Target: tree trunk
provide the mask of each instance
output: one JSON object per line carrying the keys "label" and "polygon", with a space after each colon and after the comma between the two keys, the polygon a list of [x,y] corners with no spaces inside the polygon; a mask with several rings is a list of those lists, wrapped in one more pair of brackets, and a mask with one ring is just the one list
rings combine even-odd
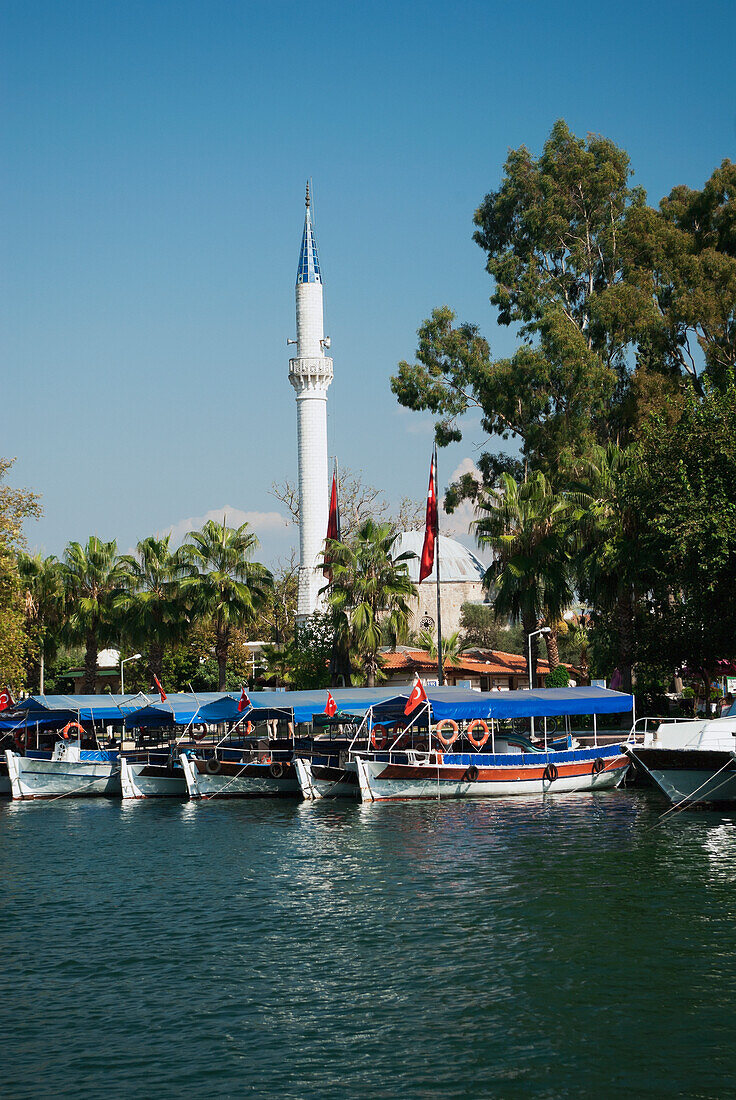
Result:
{"label": "tree trunk", "polygon": [[550,633],[546,635],[546,643],[548,662],[551,673],[560,663],[558,643],[558,632],[556,628],[552,628]]}
{"label": "tree trunk", "polygon": [[162,667],[164,652],[164,647],[157,643],[150,643],[148,655],[149,658],[148,662],[149,670],[153,676],[157,677],[162,682]]}
{"label": "tree trunk", "polygon": [[529,635],[533,633],[537,628],[537,620],[522,616],[522,623],[524,631],[526,650],[525,654],[530,688],[534,688],[536,681],[536,666],[538,654],[538,635],[531,639],[531,666],[529,663]]}
{"label": "tree trunk", "polygon": [[86,647],[84,667],[84,676],[82,686],[82,694],[94,694],[96,685],[97,673],[97,638],[95,633],[88,633],[86,641]]}
{"label": "tree trunk", "polygon": [[218,691],[226,691],[226,675],[229,646],[229,630],[217,628],[215,652],[218,665],[219,677],[219,684]]}

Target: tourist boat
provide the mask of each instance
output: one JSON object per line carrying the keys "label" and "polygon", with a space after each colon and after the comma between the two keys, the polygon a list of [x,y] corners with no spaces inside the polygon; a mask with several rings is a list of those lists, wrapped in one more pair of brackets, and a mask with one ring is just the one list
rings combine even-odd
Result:
{"label": "tourist boat", "polygon": [[717,719],[660,720],[655,728],[650,728],[651,719],[647,719],[641,743],[636,740],[636,726],[631,741],[623,746],[630,759],[643,769],[671,803],[684,806],[707,806],[725,808],[736,806],[736,705],[727,716]]}
{"label": "tourist boat", "polygon": [[[57,797],[91,797],[96,796],[119,797],[121,793],[119,752],[96,749],[83,749],[81,737],[69,737],[70,729],[65,727],[62,738],[56,745],[50,758],[40,759],[36,754],[23,756],[9,749],[5,754],[11,786],[12,799],[17,800],[50,799]],[[80,734],[85,731],[75,723]]]}
{"label": "tourist boat", "polygon": [[305,756],[294,756],[294,764],[302,796],[307,801],[317,801],[323,799],[346,799],[359,800],[360,796],[357,768],[354,761],[346,761],[341,764],[333,759],[323,761]]}
{"label": "tourist boat", "polygon": [[184,772],[178,760],[178,754],[164,750],[146,752],[136,752],[123,754],[120,764],[121,793],[123,800],[137,800],[156,797],[187,798],[187,788]]}
{"label": "tourist boat", "polygon": [[182,752],[179,757],[184,774],[188,796],[193,800],[220,798],[299,797],[300,787],[290,750],[248,748],[230,749],[216,749],[212,755],[205,755],[196,750]]}
{"label": "tourist boat", "polygon": [[[410,722],[425,721],[428,737],[423,743],[401,744],[401,738],[388,746],[383,735],[377,740],[368,715],[371,749],[352,751],[362,802],[409,799],[485,798],[610,790],[620,785],[631,762],[619,743],[598,745],[596,718],[601,714],[624,713],[633,709],[632,696],[594,687],[487,693],[462,692],[455,689],[422,688],[417,684],[418,709],[410,714]],[[507,728],[509,720],[571,716],[590,715],[593,720],[593,744],[580,747],[569,734],[554,745],[535,742]],[[384,706],[384,717],[390,720],[394,715]]]}
{"label": "tourist boat", "polygon": [[607,790],[617,787],[627,771],[629,760],[619,744],[556,752],[504,753],[458,753],[435,751],[380,754],[357,753],[355,757],[361,800],[367,802],[405,799],[484,798]]}

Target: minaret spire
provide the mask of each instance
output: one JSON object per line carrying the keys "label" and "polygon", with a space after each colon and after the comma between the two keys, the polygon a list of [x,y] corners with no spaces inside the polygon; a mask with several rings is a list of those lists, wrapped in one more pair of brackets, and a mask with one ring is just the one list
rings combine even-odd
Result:
{"label": "minaret spire", "polygon": [[296,283],[297,356],[289,362],[289,379],[296,392],[297,407],[300,531],[300,561],[297,618],[303,621],[320,608],[319,590],[324,582],[318,563],[321,557],[327,532],[328,516],[328,470],[326,413],[327,391],[333,377],[332,359],[323,354],[330,341],[323,335],[323,292],[322,279],[311,217],[311,193],[307,180],[304,227]]}

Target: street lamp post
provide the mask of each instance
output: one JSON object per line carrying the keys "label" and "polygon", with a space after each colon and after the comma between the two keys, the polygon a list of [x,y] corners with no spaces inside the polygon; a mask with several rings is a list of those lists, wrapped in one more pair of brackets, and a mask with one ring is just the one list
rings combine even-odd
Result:
{"label": "street lamp post", "polygon": [[121,695],[124,695],[124,664],[130,661],[138,660],[143,656],[140,652],[127,658],[120,660],[120,689]]}
{"label": "street lamp post", "polygon": [[[551,628],[547,627],[543,627],[528,634],[528,663],[529,689],[533,691],[534,685],[533,681],[532,658],[532,639],[534,636],[551,633]],[[534,718],[532,715],[531,720],[531,737],[534,738]]]}

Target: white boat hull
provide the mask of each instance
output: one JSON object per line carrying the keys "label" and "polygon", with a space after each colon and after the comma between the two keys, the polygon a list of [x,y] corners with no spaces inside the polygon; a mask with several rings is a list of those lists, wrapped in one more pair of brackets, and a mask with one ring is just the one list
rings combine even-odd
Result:
{"label": "white boat hull", "polygon": [[9,750],[6,755],[13,800],[49,799],[59,797],[120,797],[121,791],[119,761],[103,761],[43,760],[20,756]]}
{"label": "white boat hull", "polygon": [[609,790],[618,787],[629,765],[628,757],[616,746],[612,748],[541,754],[541,761],[524,755],[459,757],[441,753],[407,763],[357,756],[356,761],[362,802],[413,799],[470,799]]}
{"label": "white boat hull", "polygon": [[194,800],[216,798],[295,797],[300,796],[300,788],[295,769],[291,762],[274,762],[270,763],[206,760],[181,754],[180,759],[184,772],[189,798]]}
{"label": "white boat hull", "polygon": [[346,799],[360,800],[360,790],[357,773],[357,767],[354,761],[347,762],[343,768],[319,765],[306,758],[295,758],[294,763],[302,794],[306,801],[317,801],[323,799]]}
{"label": "white boat hull", "polygon": [[680,749],[645,747],[631,747],[628,751],[632,758],[646,770],[657,786],[672,804],[731,807],[736,806],[736,753],[732,751],[701,749]]}
{"label": "white boat hull", "polygon": [[178,767],[174,769],[162,764],[153,764],[145,762],[129,761],[124,758],[121,762],[121,781],[122,799],[127,800],[135,800],[164,797],[173,798],[187,798],[188,794],[185,776],[182,768]]}

